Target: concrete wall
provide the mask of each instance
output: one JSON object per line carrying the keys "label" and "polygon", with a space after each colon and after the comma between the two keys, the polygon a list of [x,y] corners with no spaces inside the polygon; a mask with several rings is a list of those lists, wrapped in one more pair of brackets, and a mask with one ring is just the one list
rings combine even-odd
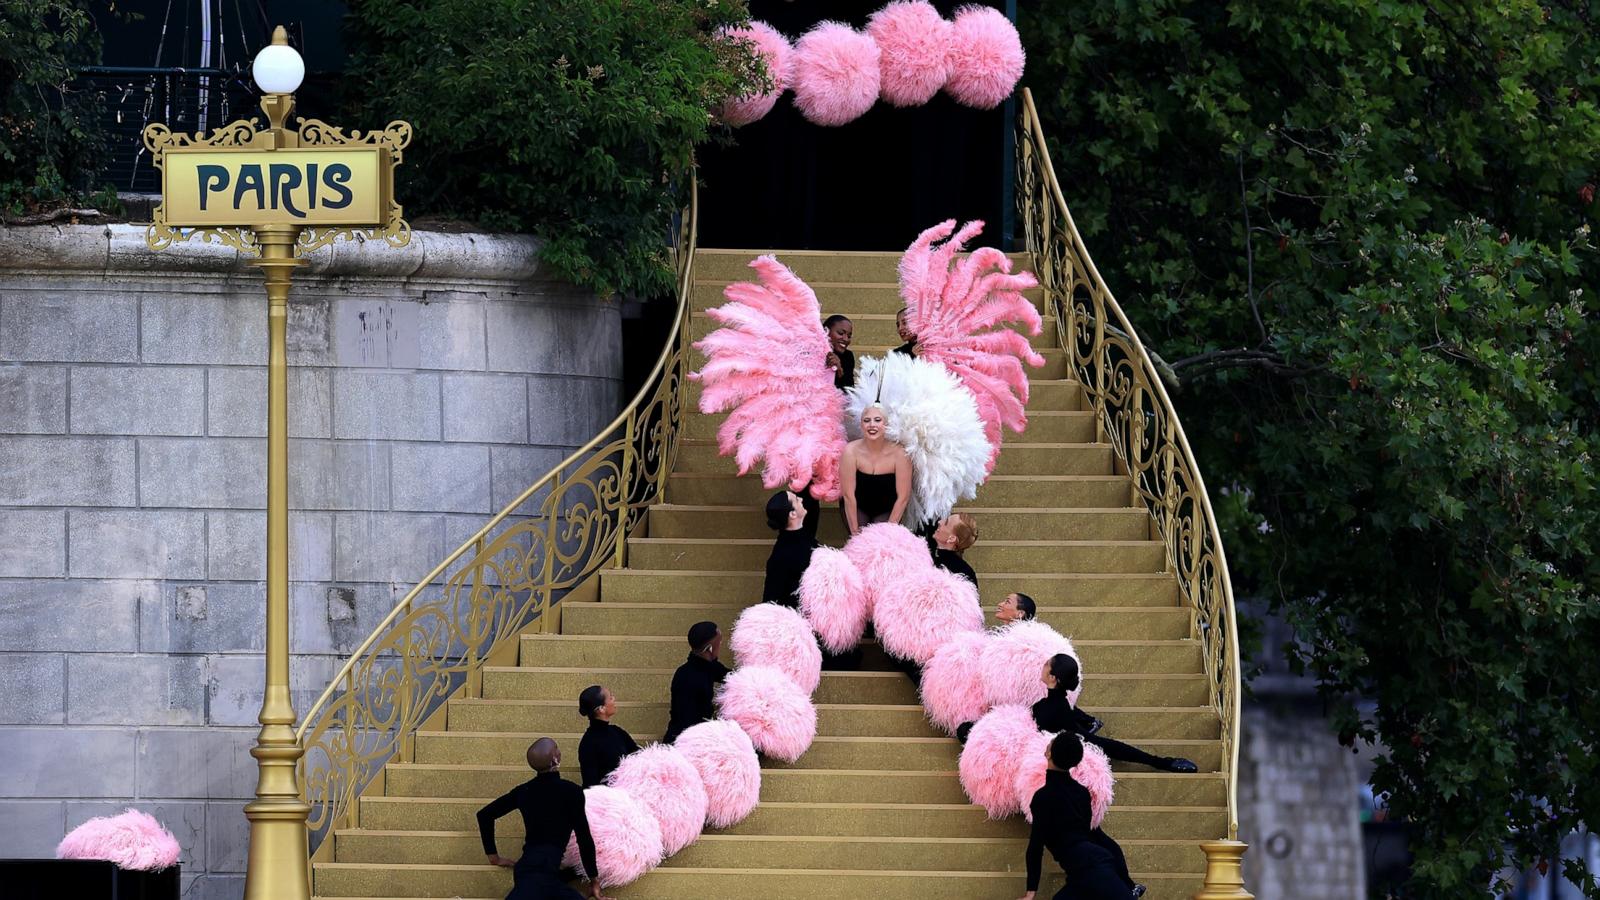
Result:
{"label": "concrete wall", "polygon": [[[64,832],[89,817],[133,805],[157,815],[182,841],[187,898],[238,897],[242,890],[246,827],[240,808],[254,790],[255,762],[249,756],[262,683],[266,315],[259,275],[230,249],[196,244],[152,254],[137,226],[0,229],[0,647],[0,760],[0,857],[48,855]],[[622,353],[618,307],[543,276],[531,239],[418,233],[409,248],[346,244],[320,251],[296,277],[289,322],[293,683],[299,712],[325,687],[333,669],[413,583],[511,499],[612,418],[618,408]]]}

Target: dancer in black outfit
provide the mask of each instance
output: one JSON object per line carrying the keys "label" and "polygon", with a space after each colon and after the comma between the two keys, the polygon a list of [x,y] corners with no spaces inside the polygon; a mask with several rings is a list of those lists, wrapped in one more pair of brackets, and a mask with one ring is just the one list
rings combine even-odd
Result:
{"label": "dancer in black outfit", "polygon": [[766,506],[767,525],[779,533],[767,561],[762,600],[790,607],[798,607],[797,594],[803,574],[810,563],[812,553],[818,544],[815,538],[816,520],[816,501],[809,508],[800,495],[788,491],[771,496]]}
{"label": "dancer in black outfit", "polygon": [[1086,730],[1086,724],[1099,721],[1074,708],[1066,695],[1079,685],[1079,664],[1068,654],[1057,654],[1045,663],[1041,676],[1048,690],[1046,697],[1031,708],[1037,725],[1044,731],[1072,731],[1102,749],[1110,759],[1140,764],[1164,771],[1187,774],[1196,772],[1197,768],[1191,760],[1174,757],[1159,757],[1122,742]]}
{"label": "dancer in black outfit", "polygon": [[615,713],[615,697],[609,690],[598,684],[585,689],[579,696],[579,712],[589,719],[589,725],[579,744],[579,756],[582,786],[586,788],[603,783],[612,771],[616,769],[623,757],[640,749],[628,732],[610,722]]}
{"label": "dancer in black outfit", "polygon": [[964,578],[976,587],[978,583],[975,571],[964,559],[964,552],[978,540],[978,531],[975,518],[970,514],[958,512],[942,518],[930,537],[934,564]]}
{"label": "dancer in black outfit", "polygon": [[921,355],[921,349],[916,336],[909,328],[907,322],[908,309],[902,308],[896,315],[896,324],[898,335],[904,343],[894,348],[891,352],[917,357]]}
{"label": "dancer in black outfit", "polygon": [[716,623],[704,621],[691,626],[687,636],[691,652],[686,662],[677,669],[672,680],[669,724],[662,741],[670,744],[685,730],[692,726],[715,718],[714,690],[732,670],[717,661],[723,637]]}
{"label": "dancer in black outfit", "polygon": [[834,370],[834,381],[836,389],[844,390],[855,385],[855,358],[853,352],[848,350],[853,338],[853,323],[845,316],[836,314],[825,318],[822,323],[828,339],[830,350],[826,360],[828,367]]}
{"label": "dancer in black outfit", "polygon": [[[596,849],[588,825],[582,788],[559,777],[560,750],[555,741],[545,736],[529,746],[525,759],[537,775],[479,810],[477,817],[483,848],[491,865],[513,867],[514,885],[506,900],[581,900],[581,894],[564,884],[559,877],[560,863],[569,840],[575,834],[583,869],[589,878],[588,895],[595,900],[604,900],[597,880]],[[522,856],[514,861],[498,855],[494,832],[495,821],[514,811],[521,812],[525,827],[525,841]]]}
{"label": "dancer in black outfit", "polygon": [[1111,854],[1091,836],[1091,798],[1088,790],[1073,779],[1069,771],[1083,760],[1083,745],[1075,734],[1063,732],[1053,739],[1047,750],[1046,784],[1031,797],[1030,808],[1033,820],[1025,860],[1027,872],[1027,891],[1021,900],[1034,900],[1041,879],[1043,850],[1048,850],[1067,875],[1065,887],[1054,896],[1054,900],[1129,900],[1142,894],[1131,889],[1118,874]]}

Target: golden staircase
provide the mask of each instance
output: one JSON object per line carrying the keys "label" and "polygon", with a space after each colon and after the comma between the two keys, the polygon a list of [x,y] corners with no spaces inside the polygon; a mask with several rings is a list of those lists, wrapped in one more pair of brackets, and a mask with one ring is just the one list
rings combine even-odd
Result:
{"label": "golden staircase", "polygon": [[[521,522],[502,514],[425,581],[356,655],[307,720],[307,791],[325,836],[312,860],[315,897],[502,897],[510,889],[510,872],[485,864],[472,815],[481,804],[529,776],[521,752],[536,735],[557,737],[573,769],[582,726],[575,700],[583,686],[603,682],[620,698],[617,721],[643,743],[665,728],[668,680],[687,652],[684,633],[692,622],[711,618],[728,630],[741,609],[760,600],[763,563],[771,542],[760,508],[769,492],[716,453],[717,417],[697,413],[698,387],[681,376],[701,361],[683,346],[714,327],[703,311],[722,302],[722,286],[747,277],[756,250],[695,250],[691,209],[680,244],[680,327],[650,383],[620,420],[519,500],[543,501],[543,516]],[[1028,100],[1018,173],[1029,251],[1016,259],[1045,285],[1029,295],[1045,316],[1025,435],[1008,435],[993,476],[964,509],[977,515],[982,538],[969,553],[986,609],[1014,589],[1036,598],[1041,619],[1075,640],[1087,674],[1081,705],[1105,720],[1105,733],[1159,754],[1193,758],[1201,772],[1187,776],[1119,768],[1116,799],[1106,823],[1153,900],[1185,898],[1200,890],[1206,859],[1198,844],[1234,834],[1237,666],[1225,565],[1194,463],[1137,338],[1094,272],[1059,195]],[[795,765],[764,762],[761,804],[744,822],[702,838],[632,885],[607,892],[619,898],[1014,898],[1022,893],[1025,825],[1018,817],[993,823],[965,799],[955,773],[959,745],[928,726],[910,682],[870,645],[862,672],[825,672],[818,690],[819,737]],[[825,311],[854,319],[857,357],[884,353],[894,342],[896,253],[776,252],[816,290]],[[517,848],[522,824],[514,815],[499,822],[502,850]],[[829,503],[819,537],[842,544],[843,526]],[[1061,884],[1047,860],[1046,897]]]}

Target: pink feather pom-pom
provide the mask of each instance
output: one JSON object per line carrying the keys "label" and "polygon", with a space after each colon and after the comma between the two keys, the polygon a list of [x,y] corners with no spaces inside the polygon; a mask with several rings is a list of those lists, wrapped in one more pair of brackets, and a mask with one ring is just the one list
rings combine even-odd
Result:
{"label": "pink feather pom-pom", "polygon": [[833,653],[844,653],[855,647],[862,638],[869,615],[868,601],[860,572],[855,565],[842,551],[827,547],[820,547],[813,551],[810,562],[802,577],[798,593],[802,613],[827,650]]}
{"label": "pink feather pom-pom", "polygon": [[[1108,758],[1098,746],[1085,742],[1083,761],[1070,771],[1071,776],[1089,791],[1091,802],[1091,828],[1099,828],[1113,800],[1114,778]],[[1041,731],[1036,741],[1031,739],[1025,750],[1016,778],[1018,798],[1027,821],[1033,822],[1031,803],[1034,795],[1045,784],[1047,767],[1045,750],[1055,736]]]}
{"label": "pink feather pom-pom", "polygon": [[907,577],[901,589],[882,592],[874,610],[875,630],[886,652],[898,658],[925,664],[942,645],[960,634],[982,632],[985,623],[976,588],[965,578],[934,566]]}
{"label": "pink feather pom-pom", "polygon": [[839,126],[854,120],[867,112],[876,101],[880,90],[879,48],[870,37],[838,22],[824,21],[802,36],[795,46],[791,74],[795,105],[808,121],[820,126]]}
{"label": "pink feather pom-pom", "polygon": [[688,759],[698,772],[708,797],[707,824],[719,828],[726,828],[744,819],[758,804],[761,780],[759,759],[750,738],[738,724],[723,718],[694,725],[683,732],[673,745]]}
{"label": "pink feather pom-pom", "polygon": [[761,603],[746,609],[738,618],[733,628],[730,644],[741,667],[756,666],[774,668],[788,676],[807,696],[813,693],[820,682],[822,655],[811,627],[798,611],[772,603]]}
{"label": "pink feather pom-pom", "polygon": [[751,21],[748,26],[723,29],[719,32],[723,37],[752,43],[774,85],[770,91],[738,97],[724,102],[720,110],[721,119],[732,127],[742,127],[758,121],[770,112],[788,85],[789,73],[793,50],[788,40],[772,26],[762,21]]}
{"label": "pink feather pom-pom", "polygon": [[[596,785],[584,790],[588,823],[595,845],[599,881],[604,886],[618,886],[630,883],[657,866],[665,857],[659,826],[653,814],[626,791],[603,785]],[[566,867],[581,868],[581,858],[574,835],[569,839],[562,862]]]}
{"label": "pink feather pom-pom", "polygon": [[933,567],[931,556],[925,543],[902,525],[891,523],[879,523],[866,526],[845,544],[843,551],[860,573],[866,596],[868,614],[872,615],[881,590],[897,590],[912,573],[924,571]]}
{"label": "pink feather pom-pom", "polygon": [[[1013,704],[1032,705],[1045,697],[1047,690],[1042,680],[1043,665],[1054,655],[1063,653],[1079,660],[1071,642],[1048,625],[1036,620],[1014,622],[991,633],[983,648],[980,664],[986,699],[990,705]],[[1068,700],[1075,705],[1082,688],[1081,659],[1079,686],[1068,693]]]}
{"label": "pink feather pom-pom", "polygon": [[1029,746],[1036,741],[1039,731],[1027,706],[1006,705],[993,708],[976,722],[959,757],[958,770],[962,786],[971,801],[984,807],[990,818],[996,819],[1017,813],[1021,808],[1017,791],[1016,776]]}
{"label": "pink feather pom-pom", "polygon": [[108,860],[125,869],[145,871],[158,871],[176,864],[181,851],[176,838],[153,817],[136,809],[130,808],[117,816],[91,818],[68,833],[56,847],[56,859]]}
{"label": "pink feather pom-pom", "polygon": [[664,854],[669,857],[694,842],[700,835],[706,819],[708,798],[698,772],[682,752],[672,745],[657,743],[626,756],[608,778],[609,785],[629,794],[654,816],[660,831]]}
{"label": "pink feather pom-pom", "polygon": [[931,723],[953,735],[959,725],[977,720],[988,708],[978,664],[987,635],[980,631],[956,634],[936,651],[923,670],[920,687],[922,701]]}
{"label": "pink feather pom-pom", "polygon": [[775,668],[745,665],[727,676],[718,690],[717,699],[721,716],[738,724],[748,735],[754,747],[765,755],[784,762],[794,762],[809,748],[816,735],[817,711],[809,696],[785,673]]}
{"label": "pink feather pom-pom", "polygon": [[927,0],[896,0],[872,15],[865,29],[880,49],[881,98],[893,106],[906,107],[925,104],[943,87],[949,76],[953,27]]}
{"label": "pink feather pom-pom", "polygon": [[1017,29],[999,9],[983,6],[967,6],[958,11],[953,23],[950,75],[943,89],[962,105],[983,109],[994,108],[1009,97],[1023,74],[1025,55]]}

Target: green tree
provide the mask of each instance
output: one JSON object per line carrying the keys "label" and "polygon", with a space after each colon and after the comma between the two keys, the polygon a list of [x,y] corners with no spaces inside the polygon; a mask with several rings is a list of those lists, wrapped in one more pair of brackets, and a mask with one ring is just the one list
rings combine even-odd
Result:
{"label": "green tree", "polygon": [[70,198],[100,171],[104,151],[102,135],[94,119],[99,103],[93,94],[71,88],[79,67],[97,62],[101,42],[85,0],[0,0],[0,212],[21,213]]}
{"label": "green tree", "polygon": [[760,83],[761,75],[749,46],[716,39],[715,28],[748,20],[744,0],[542,0],[533,4],[495,0],[352,0],[347,32],[353,51],[349,69],[360,118],[374,121],[405,118],[416,127],[416,138],[401,172],[408,213],[445,213],[464,217],[489,227],[530,231],[546,241],[541,257],[564,277],[598,290],[649,293],[671,285],[665,245],[695,145],[711,136],[712,111],[722,99]]}
{"label": "green tree", "polygon": [[[1342,740],[1380,746],[1374,784],[1414,826],[1416,897],[1483,896],[1500,866],[1538,865],[1571,828],[1600,825],[1596,646],[1600,646],[1600,507],[1595,498],[1600,318],[1596,318],[1595,185],[1600,176],[1600,5],[1592,1],[1229,0],[1038,4],[1023,15],[1030,73],[1067,195],[1101,267],[1149,345],[1168,359],[1179,408],[1212,487],[1232,486],[1223,527],[1238,587],[1271,598],[1297,630],[1293,657],[1321,681]],[[1569,861],[1569,876],[1600,896],[1580,861]],[[1372,700],[1376,710],[1361,715],[1352,699]]]}

